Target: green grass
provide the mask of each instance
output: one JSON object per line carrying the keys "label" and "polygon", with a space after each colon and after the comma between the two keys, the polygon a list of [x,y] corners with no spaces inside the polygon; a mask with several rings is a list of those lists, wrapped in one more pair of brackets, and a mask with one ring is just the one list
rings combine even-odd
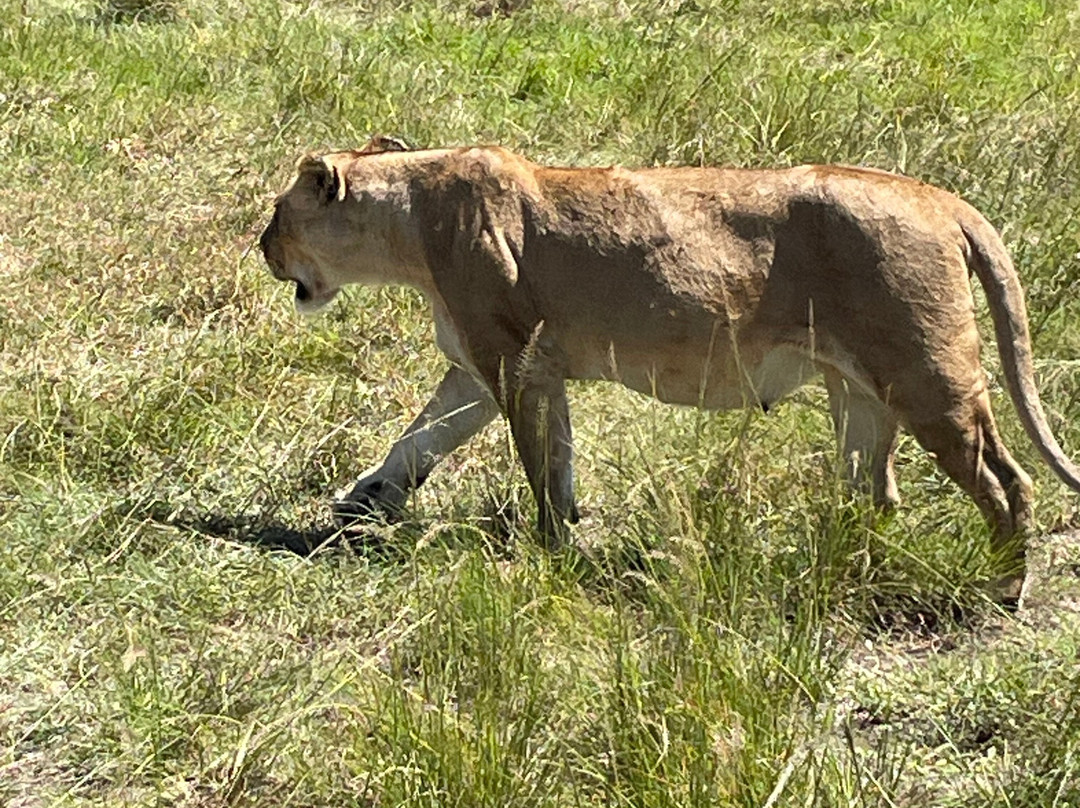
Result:
{"label": "green grass", "polygon": [[[877,520],[842,490],[822,390],[811,386],[769,414],[706,414],[664,407],[608,385],[573,386],[583,554],[547,557],[533,540],[533,504],[503,426],[492,427],[439,470],[377,543],[300,556],[274,547],[325,540],[329,494],[380,456],[426,400],[443,370],[422,299],[407,290],[352,290],[323,317],[304,322],[250,249],[298,154],[313,148],[360,145],[372,131],[399,135],[420,146],[496,141],[540,160],[582,164],[854,162],[901,170],[961,193],[1001,227],[1028,291],[1043,398],[1062,443],[1080,455],[1080,79],[1076,55],[1080,18],[1073,4],[1024,0],[964,4],[945,0],[607,3],[540,0],[508,17],[476,18],[469,3],[27,1],[0,5],[0,715],[0,803],[13,806],[914,806],[1066,806],[1080,803],[1079,546],[1059,535],[1036,544],[1036,581],[1025,612],[1004,617],[979,592],[992,565],[980,516],[908,437],[900,445],[900,513]],[[1004,396],[996,404],[1009,445],[1036,478],[1042,527],[1076,525],[1076,501],[1041,467]]]}

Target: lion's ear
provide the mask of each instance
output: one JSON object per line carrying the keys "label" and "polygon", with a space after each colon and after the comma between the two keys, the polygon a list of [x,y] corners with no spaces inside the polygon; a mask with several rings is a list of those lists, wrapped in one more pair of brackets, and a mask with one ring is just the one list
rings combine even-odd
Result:
{"label": "lion's ear", "polygon": [[410,147],[402,140],[397,138],[381,135],[374,135],[363,148],[359,150],[359,154],[364,155],[395,151],[400,152],[411,151]]}
{"label": "lion's ear", "polygon": [[325,205],[333,201],[343,201],[347,194],[347,184],[338,167],[325,158],[312,155],[307,155],[300,160],[297,168],[299,177],[310,182],[320,203]]}

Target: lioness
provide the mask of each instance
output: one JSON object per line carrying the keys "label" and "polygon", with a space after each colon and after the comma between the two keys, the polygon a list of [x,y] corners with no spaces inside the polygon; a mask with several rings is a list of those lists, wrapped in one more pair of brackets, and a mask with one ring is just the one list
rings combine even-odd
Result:
{"label": "lioness", "polygon": [[903,425],[974,500],[991,523],[996,547],[1016,554],[1006,586],[1017,596],[1024,576],[1024,533],[1031,525],[1032,481],[1004,447],[992,416],[968,277],[973,271],[986,290],[1009,392],[1031,439],[1059,477],[1080,492],[1080,469],[1065,456],[1049,430],[1036,389],[1024,298],[1013,266],[995,229],[974,208],[941,189],[879,170],[814,165],[778,170],[710,168],[588,169],[539,166],[498,146],[413,151],[382,137],[359,150],[304,157],[291,186],[281,195],[259,244],[275,277],[295,283],[296,308],[307,313],[326,305],[345,283],[404,284],[418,288],[432,304],[438,345],[453,363],[430,402],[377,466],[364,473],[337,506],[340,514],[398,508],[442,458],[503,412],[539,506],[539,530],[554,548],[576,517],[566,379],[610,379],[667,402],[715,409],[771,405],[820,371],[852,481],[884,508],[899,503],[892,460],[899,426]]}

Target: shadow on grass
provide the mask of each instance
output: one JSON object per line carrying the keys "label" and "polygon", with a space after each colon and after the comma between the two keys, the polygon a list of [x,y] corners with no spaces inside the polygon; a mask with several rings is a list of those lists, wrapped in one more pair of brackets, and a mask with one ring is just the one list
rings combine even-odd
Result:
{"label": "shadow on grass", "polygon": [[334,522],[317,522],[304,526],[289,525],[276,518],[259,514],[233,514],[212,510],[204,512],[174,508],[165,503],[157,502],[130,509],[129,515],[188,531],[272,550],[285,551],[306,557],[328,550],[347,550],[364,554],[393,555],[393,550],[384,538],[386,524],[374,521],[343,526]]}
{"label": "shadow on grass", "polygon": [[956,593],[931,592],[918,594],[898,593],[873,593],[866,605],[866,632],[871,637],[903,636],[929,639],[936,636],[958,630],[972,630],[981,626],[993,611],[984,598],[979,597],[974,592],[965,597]]}

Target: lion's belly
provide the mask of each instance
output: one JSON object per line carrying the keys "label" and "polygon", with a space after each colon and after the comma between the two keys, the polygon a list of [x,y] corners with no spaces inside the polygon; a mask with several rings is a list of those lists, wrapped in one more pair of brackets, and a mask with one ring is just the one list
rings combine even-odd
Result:
{"label": "lion's belly", "polygon": [[646,349],[608,344],[606,351],[598,345],[579,345],[577,351],[568,351],[570,377],[580,379],[601,379],[614,381],[664,402],[713,409],[732,409],[750,406],[770,406],[809,380],[817,372],[814,363],[802,349],[788,344],[743,346],[737,353],[730,344],[712,340],[708,343]]}

